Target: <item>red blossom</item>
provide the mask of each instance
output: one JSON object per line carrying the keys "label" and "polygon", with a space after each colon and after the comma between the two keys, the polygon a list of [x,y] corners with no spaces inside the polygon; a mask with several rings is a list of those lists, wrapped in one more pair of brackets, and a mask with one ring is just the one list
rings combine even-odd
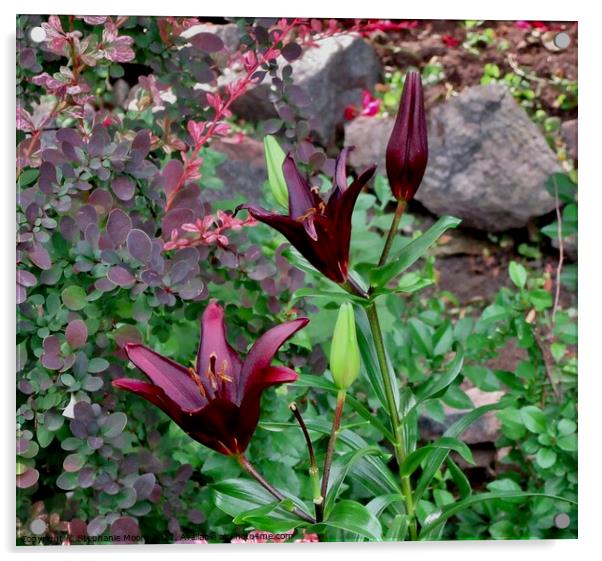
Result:
{"label": "red blossom", "polygon": [[284,235],[297,250],[318,270],[334,282],[343,283],[347,280],[350,242],[352,225],[351,218],[357,197],[374,173],[376,165],[367,168],[351,185],[347,185],[346,164],[347,153],[353,148],[349,146],[341,152],[336,161],[333,182],[334,186],[327,201],[323,200],[318,190],[310,185],[306,178],[302,176],[290,153],[286,157],[282,167],[289,194],[289,211],[287,216],[268,211],[255,205],[241,205],[238,209],[247,209],[254,218],[274,228]]}
{"label": "red blossom", "polygon": [[205,310],[201,319],[201,337],[195,367],[186,367],[140,344],[127,344],[124,349],[128,357],[149,379],[150,383],[135,379],[122,378],[112,381],[115,387],[127,390],[146,399],[164,411],[192,438],[204,445],[224,455],[239,455],[245,451],[259,421],[261,395],[270,386],[296,381],[299,376],[288,367],[271,365],[277,350],[292,336],[310,321],[305,317],[277,325],[266,332],[256,341],[243,361],[227,342],[224,320],[224,310],[213,300]]}

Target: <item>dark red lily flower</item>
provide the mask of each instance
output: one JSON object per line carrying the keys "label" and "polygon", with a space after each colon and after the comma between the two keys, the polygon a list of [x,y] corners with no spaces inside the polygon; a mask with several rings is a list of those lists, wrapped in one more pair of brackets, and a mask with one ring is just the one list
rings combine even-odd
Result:
{"label": "dark red lily flower", "polygon": [[298,375],[287,367],[270,365],[276,352],[284,342],[309,322],[308,318],[301,318],[278,325],[267,331],[256,341],[243,362],[227,342],[224,323],[224,311],[216,302],[210,302],[201,319],[201,339],[195,368],[188,368],[139,344],[128,344],[125,348],[128,358],[150,379],[150,383],[135,379],[118,379],[113,381],[113,385],[140,395],[163,410],[193,439],[225,455],[237,455],[244,452],[258,424],[262,391],[273,385],[297,381]]}
{"label": "dark red lily flower", "polygon": [[369,167],[348,186],[346,171],[346,154],[354,147],[349,147],[342,150],[336,161],[332,189],[327,201],[323,200],[317,187],[312,187],[300,172],[290,153],[286,157],[282,167],[289,194],[289,215],[282,215],[251,205],[241,205],[256,219],[267,224],[282,233],[313,266],[334,282],[343,283],[347,280],[350,242],[352,225],[351,218],[355,203],[360,192],[373,175],[376,165]]}
{"label": "dark red lily flower", "polygon": [[386,149],[386,168],[389,181],[393,194],[397,200],[410,201],[414,196],[422,180],[426,169],[428,157],[427,129],[421,77],[419,73],[412,71],[406,75],[404,87],[396,120]]}

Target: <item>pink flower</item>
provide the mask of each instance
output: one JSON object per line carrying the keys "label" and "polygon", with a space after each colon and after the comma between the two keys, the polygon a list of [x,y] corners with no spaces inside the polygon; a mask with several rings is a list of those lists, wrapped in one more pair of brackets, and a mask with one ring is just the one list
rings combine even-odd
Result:
{"label": "pink flower", "polygon": [[362,94],[362,110],[361,114],[367,116],[375,116],[378,112],[380,108],[380,100],[377,98],[373,98],[369,90],[364,90]]}
{"label": "pink flower", "polygon": [[344,119],[348,121],[355,119],[358,115],[367,116],[373,116],[377,115],[380,109],[380,100],[372,96],[369,90],[363,90],[362,95],[362,102],[361,109],[353,105],[346,106],[344,110]]}
{"label": "pink flower", "polygon": [[131,47],[134,41],[132,37],[125,35],[119,36],[117,26],[109,19],[105,25],[102,35],[102,41],[100,45],[105,58],[113,62],[129,62],[135,58],[135,54]]}
{"label": "pink flower", "polygon": [[441,39],[444,44],[448,47],[452,48],[457,47],[460,43],[460,41],[454,37],[450,35],[442,35]]}
{"label": "pink flower", "polygon": [[303,535],[301,538],[294,540],[297,543],[312,543],[319,542],[319,538],[317,533],[307,533],[305,529],[302,529]]}

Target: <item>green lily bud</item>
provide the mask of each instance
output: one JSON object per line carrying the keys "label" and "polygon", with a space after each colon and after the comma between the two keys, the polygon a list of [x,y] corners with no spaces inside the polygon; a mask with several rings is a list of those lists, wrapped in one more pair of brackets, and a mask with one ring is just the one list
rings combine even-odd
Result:
{"label": "green lily bud", "polygon": [[330,368],[336,386],[340,389],[345,390],[350,387],[357,378],[360,370],[360,353],[356,333],[355,319],[352,305],[348,302],[341,305],[338,315],[333,335],[330,354]]}
{"label": "green lily bud", "polygon": [[267,134],[264,138],[264,150],[267,168],[268,180],[273,196],[277,203],[288,209],[288,190],[282,168],[283,163],[285,159],[285,154],[275,137]]}

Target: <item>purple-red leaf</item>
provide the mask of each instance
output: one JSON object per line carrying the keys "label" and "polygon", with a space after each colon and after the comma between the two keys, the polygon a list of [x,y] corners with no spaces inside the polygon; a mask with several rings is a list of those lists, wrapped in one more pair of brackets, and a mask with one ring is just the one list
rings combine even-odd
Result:
{"label": "purple-red leaf", "polygon": [[127,247],[131,256],[142,263],[147,263],[151,257],[152,247],[152,242],[149,236],[143,231],[139,229],[132,229],[127,236]]}
{"label": "purple-red leaf", "polygon": [[281,49],[281,54],[288,62],[292,62],[301,56],[302,50],[299,44],[293,42],[286,45]]}
{"label": "purple-red leaf", "polygon": [[132,227],[132,223],[130,217],[125,212],[120,209],[113,209],[109,215],[106,228],[109,235],[114,244],[118,246],[125,242]]}
{"label": "purple-red leaf", "polygon": [[107,274],[107,278],[112,282],[121,287],[128,288],[135,284],[135,278],[128,270],[123,267],[119,266],[113,266],[108,270]]}
{"label": "purple-red leaf", "polygon": [[86,343],[88,335],[88,330],[84,321],[80,319],[70,321],[66,329],[65,334],[67,341],[71,347],[75,349],[83,347]]}
{"label": "purple-red leaf", "polygon": [[197,34],[190,38],[190,41],[193,46],[207,53],[211,53],[219,51],[224,48],[224,44],[221,38],[215,34],[206,32],[202,32]]}
{"label": "purple-red leaf", "polygon": [[128,201],[132,199],[134,195],[136,187],[135,183],[129,178],[125,176],[119,176],[112,182],[111,187],[113,191],[118,198],[123,201]]}
{"label": "purple-red leaf", "polygon": [[166,164],[161,173],[164,179],[164,189],[166,196],[170,196],[182,178],[183,172],[183,165],[181,161],[173,159]]}
{"label": "purple-red leaf", "polygon": [[34,243],[32,248],[28,252],[29,257],[32,262],[41,269],[45,270],[50,269],[52,265],[48,251],[44,248],[38,244]]}

